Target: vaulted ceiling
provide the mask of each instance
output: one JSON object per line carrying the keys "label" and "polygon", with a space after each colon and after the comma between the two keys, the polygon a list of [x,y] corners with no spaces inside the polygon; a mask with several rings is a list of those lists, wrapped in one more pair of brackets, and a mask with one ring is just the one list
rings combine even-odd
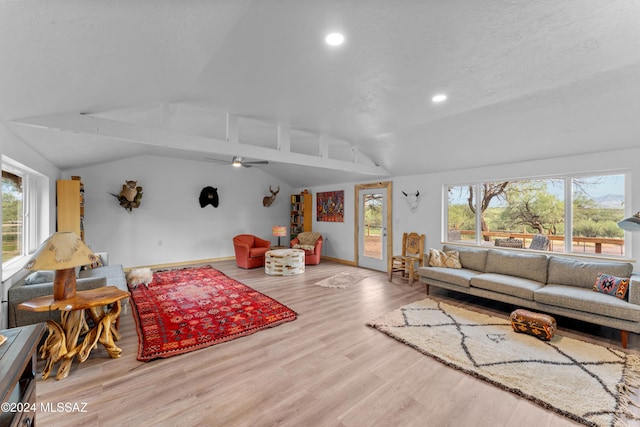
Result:
{"label": "vaulted ceiling", "polygon": [[[639,146],[640,138],[640,2],[625,0],[492,0],[216,0],[186,1],[162,0],[60,1],[0,1],[0,118],[13,134],[64,170],[147,153],[205,161],[243,156],[248,160],[268,160],[270,164],[255,166],[295,187],[407,175]],[[327,46],[323,37],[333,31],[344,33],[344,45]],[[449,99],[437,105],[430,100],[434,94],[446,93]]]}

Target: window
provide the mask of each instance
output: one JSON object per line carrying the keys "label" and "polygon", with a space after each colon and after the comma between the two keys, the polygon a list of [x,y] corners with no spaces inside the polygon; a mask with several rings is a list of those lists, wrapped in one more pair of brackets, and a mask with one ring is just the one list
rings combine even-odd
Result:
{"label": "window", "polygon": [[39,234],[48,232],[48,228],[43,226],[48,219],[48,203],[44,202],[48,197],[48,180],[44,175],[40,174],[25,166],[2,155],[2,256],[3,274],[6,267],[23,261],[24,257],[37,248],[38,243],[43,239]]}
{"label": "window", "polygon": [[606,175],[541,178],[447,186],[447,229],[443,232],[448,242],[466,242],[486,246],[540,249],[556,252],[598,254],[625,256],[624,232],[616,224],[625,216],[625,174]]}
{"label": "window", "polygon": [[3,170],[2,177],[2,264],[16,257],[24,255],[23,230],[23,178],[13,173]]}

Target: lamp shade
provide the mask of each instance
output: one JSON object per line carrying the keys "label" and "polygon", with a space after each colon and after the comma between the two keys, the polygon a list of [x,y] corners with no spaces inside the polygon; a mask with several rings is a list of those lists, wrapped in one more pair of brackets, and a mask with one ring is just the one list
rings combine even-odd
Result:
{"label": "lamp shade", "polygon": [[640,212],[637,212],[636,214],[619,222],[618,221],[618,226],[622,229],[627,231],[634,232],[640,231]]}
{"label": "lamp shade", "polygon": [[91,264],[98,258],[74,232],[57,232],[49,237],[38,249],[24,267],[30,270],[61,270]]}
{"label": "lamp shade", "polygon": [[273,226],[272,229],[273,236],[282,237],[286,236],[287,234],[287,230],[285,226]]}

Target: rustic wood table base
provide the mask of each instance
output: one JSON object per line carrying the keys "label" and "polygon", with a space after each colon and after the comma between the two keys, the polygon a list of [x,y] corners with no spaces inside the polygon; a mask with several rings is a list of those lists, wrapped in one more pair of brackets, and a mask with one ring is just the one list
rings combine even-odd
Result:
{"label": "rustic wood table base", "polygon": [[[60,324],[52,320],[47,321],[48,336],[40,349],[41,358],[46,360],[46,364],[42,374],[42,379],[48,379],[56,363],[61,362],[56,375],[57,381],[68,376],[74,356],[81,364],[88,358],[92,349],[97,347],[98,342],[104,346],[111,358],[119,358],[122,350],[114,344],[121,337],[115,326],[121,311],[121,300],[128,297],[130,293],[111,286],[90,290],[77,292],[75,297],[64,300],[54,300],[52,296],[40,297],[21,304],[17,307],[24,310],[37,311],[62,310]],[[91,319],[93,327],[88,326],[87,317]],[[112,306],[105,312],[103,307],[108,305]]]}

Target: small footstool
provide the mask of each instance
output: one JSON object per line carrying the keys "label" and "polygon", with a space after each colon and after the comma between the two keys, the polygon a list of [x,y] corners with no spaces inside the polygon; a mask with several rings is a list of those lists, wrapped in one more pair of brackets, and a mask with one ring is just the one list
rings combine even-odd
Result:
{"label": "small footstool", "polygon": [[278,249],[265,252],[265,273],[269,275],[278,276],[284,276],[302,274],[305,270],[305,254],[304,250],[298,249]]}
{"label": "small footstool", "polygon": [[522,309],[517,309],[511,313],[510,317],[512,326],[515,332],[529,334],[546,341],[550,340],[553,336],[557,328],[556,320],[552,316],[540,313],[536,313]]}

